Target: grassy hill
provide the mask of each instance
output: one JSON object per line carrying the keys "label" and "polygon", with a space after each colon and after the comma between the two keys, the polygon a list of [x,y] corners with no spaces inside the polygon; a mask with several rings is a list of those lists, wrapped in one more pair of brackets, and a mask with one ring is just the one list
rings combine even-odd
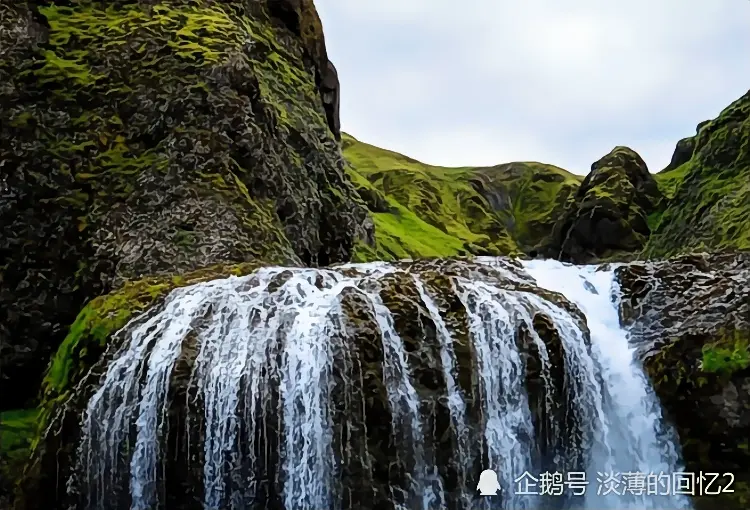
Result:
{"label": "grassy hill", "polygon": [[[472,255],[522,254],[556,256],[564,253],[562,247],[575,233],[579,241],[590,245],[575,259],[579,262],[641,258],[661,258],[693,251],[750,250],[750,91],[711,120],[700,124],[696,135],[679,141],[672,164],[662,172],[643,175],[635,180],[637,153],[627,148],[616,148],[595,165],[603,166],[584,179],[558,167],[536,162],[515,162],[489,167],[440,168],[360,141],[345,134],[341,143],[348,173],[369,209],[375,226],[375,240],[369,244],[359,241],[354,252],[354,260],[365,260]],[[617,240],[628,237],[620,232],[632,234],[638,242],[618,244]],[[658,190],[647,182],[655,181]]]}
{"label": "grassy hill", "polygon": [[375,243],[373,247],[360,242],[355,253],[355,259],[362,260],[449,256],[519,254],[532,251],[547,238],[557,213],[563,210],[583,179],[555,166],[534,162],[520,162],[488,167],[468,167],[450,168],[428,165],[403,155],[367,144],[344,133],[342,144],[348,173],[371,212],[375,226]]}

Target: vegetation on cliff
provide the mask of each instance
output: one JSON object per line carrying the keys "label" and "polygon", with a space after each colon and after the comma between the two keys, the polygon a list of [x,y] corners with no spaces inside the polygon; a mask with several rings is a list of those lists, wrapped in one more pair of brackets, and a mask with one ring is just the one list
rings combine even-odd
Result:
{"label": "vegetation on cliff", "polygon": [[375,246],[359,244],[355,257],[359,260],[452,256],[469,254],[478,255],[498,255],[519,254],[532,251],[547,238],[552,225],[580,184],[580,178],[560,168],[540,163],[523,162],[487,167],[446,168],[428,165],[402,155],[361,142],[345,134],[343,138],[343,153],[349,165],[347,169],[360,195],[372,213],[375,225]]}
{"label": "vegetation on cliff", "polygon": [[[0,380],[5,424],[41,405],[40,423],[43,427],[56,399],[66,398],[70,378],[87,369],[100,353],[104,340],[130,317],[191,274],[215,266],[272,263],[323,265],[350,259],[356,239],[367,236],[367,211],[347,178],[338,145],[338,80],[326,53],[321,24],[311,0],[218,3],[204,0],[30,2],[0,2],[0,285]],[[12,470],[19,451],[6,455],[4,445],[0,454],[0,470]],[[44,382],[44,401],[36,400],[43,374],[53,352],[61,345]],[[13,427],[18,434],[28,434],[28,428]]]}
{"label": "vegetation on cliff", "polygon": [[678,141],[670,166],[656,174],[650,174],[643,159],[631,148],[617,147],[594,164],[585,179],[548,164],[518,162],[483,168],[444,168],[424,164],[408,157],[343,136],[343,153],[349,164],[347,171],[375,219],[375,245],[358,244],[355,256],[359,260],[446,256],[466,254],[535,254],[584,262],[666,257],[693,251],[750,250],[750,155],[750,91],[712,120],[699,123],[696,135]]}
{"label": "vegetation on cliff", "polygon": [[[339,152],[338,79],[327,55],[320,21],[311,0],[213,1],[204,0],[114,1],[73,0],[65,2],[5,2],[0,5],[0,294],[0,384],[0,476],[6,482],[18,475],[31,447],[38,457],[57,446],[37,441],[61,405],[75,396],[72,388],[99,359],[113,333],[133,317],[159,302],[171,289],[213,277],[247,273],[261,263],[324,265],[338,262],[474,255],[547,255],[585,262],[609,258],[660,258],[693,250],[750,250],[750,92],[678,144],[670,167],[651,177],[638,154],[619,147],[596,163],[585,179],[546,163],[518,162],[489,167],[438,168],[345,136]],[[732,386],[743,391],[749,362],[747,329],[715,319],[724,329],[702,333],[700,340],[681,330],[648,364],[659,394],[688,394],[704,404]],[[706,438],[726,438],[725,432],[704,423],[684,431],[690,462],[732,454],[732,463],[748,460],[726,444],[707,453]],[[55,476],[54,465],[36,464],[29,473],[39,479]],[[680,418],[688,424],[697,407],[686,407]]]}
{"label": "vegetation on cliff", "polygon": [[750,152],[750,91],[726,108],[717,118],[699,125],[690,158],[677,167],[656,175],[657,180],[668,184],[674,191],[673,198],[666,203],[665,209],[658,219],[654,233],[650,238],[644,251],[644,256],[651,258],[705,250],[750,250]]}
{"label": "vegetation on cliff", "polygon": [[61,3],[5,2],[0,6],[0,160],[3,166],[0,188],[0,342],[3,382],[19,389],[2,402],[3,409],[24,407],[33,396],[46,362],[85,303],[129,281],[153,275],[178,274],[221,263],[263,262],[321,265],[349,259],[367,213],[347,179],[336,140],[337,121],[331,109],[337,83],[328,63],[320,24],[311,2],[269,2],[216,2],[188,0],[98,2],[84,0]]}
{"label": "vegetation on cliff", "polygon": [[650,233],[648,218],[657,208],[662,197],[659,187],[641,157],[628,147],[617,147],[595,163],[576,194],[574,201],[554,226],[550,245],[547,254],[556,258],[584,262],[616,256],[620,254],[637,252],[643,247]]}

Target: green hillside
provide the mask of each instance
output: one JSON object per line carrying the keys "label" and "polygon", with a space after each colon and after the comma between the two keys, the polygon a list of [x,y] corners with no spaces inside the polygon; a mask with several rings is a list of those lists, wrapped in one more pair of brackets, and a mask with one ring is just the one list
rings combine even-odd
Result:
{"label": "green hillside", "polygon": [[347,170],[359,193],[370,209],[375,227],[375,246],[360,243],[355,253],[356,260],[362,260],[469,255],[519,254],[531,251],[547,238],[557,214],[563,210],[580,184],[581,178],[555,166],[534,162],[521,162],[488,167],[470,167],[450,168],[428,165],[400,154],[370,145],[345,134],[342,140],[343,153],[348,163]]}
{"label": "green hillside", "polygon": [[355,261],[461,255],[537,254],[581,262],[667,257],[692,251],[750,250],[750,91],[712,120],[700,124],[696,135],[679,141],[669,168],[651,175],[641,157],[629,147],[616,147],[595,163],[586,179],[552,165],[533,162],[515,162],[489,167],[468,167],[450,168],[428,165],[397,153],[376,147],[343,134],[342,146],[348,173],[369,210],[375,227],[374,240],[358,242],[354,254]]}

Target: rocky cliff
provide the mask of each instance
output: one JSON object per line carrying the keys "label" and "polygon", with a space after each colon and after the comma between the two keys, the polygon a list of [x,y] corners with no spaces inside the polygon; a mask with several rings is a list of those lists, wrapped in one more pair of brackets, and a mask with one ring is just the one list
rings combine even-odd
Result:
{"label": "rocky cliff", "polygon": [[67,5],[3,4],[0,107],[2,179],[0,183],[1,337],[4,383],[23,389],[4,399],[3,406],[18,407],[33,394],[33,383],[84,303],[129,281],[153,275],[182,273],[215,264],[264,260],[269,262],[322,265],[350,259],[356,231],[366,215],[345,175],[335,138],[339,134],[335,106],[337,83],[327,60],[320,23],[310,2],[290,2],[285,11],[267,7],[261,2],[168,2],[135,3],[123,2],[71,2]]}
{"label": "rocky cliff", "polygon": [[[335,69],[328,60],[320,21],[310,0],[221,2],[182,0],[140,2],[121,1],[0,2],[0,355],[0,411],[33,406],[45,366],[85,304],[110,291],[134,289],[147,300],[159,294],[159,284],[178,285],[182,275],[211,266],[216,276],[223,266],[252,262],[322,265],[350,259],[357,236],[367,236],[366,211],[347,178],[339,150],[338,85]],[[128,296],[93,319],[100,306],[96,300],[79,317],[100,340],[143,300]],[[20,420],[18,413],[2,415],[1,421],[12,426]]]}

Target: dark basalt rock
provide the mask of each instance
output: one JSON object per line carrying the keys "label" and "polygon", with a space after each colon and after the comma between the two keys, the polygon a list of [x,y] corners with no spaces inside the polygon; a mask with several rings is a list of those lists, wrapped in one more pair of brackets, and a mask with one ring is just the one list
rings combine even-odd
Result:
{"label": "dark basalt rock", "polygon": [[696,142],[696,138],[702,127],[710,123],[709,119],[698,124],[696,128],[696,135],[684,138],[678,141],[669,164],[661,172],[666,172],[675,169],[688,162],[692,157],[695,150]]}
{"label": "dark basalt rock", "polygon": [[695,147],[695,137],[687,137],[678,141],[669,164],[663,171],[668,171],[676,168],[689,161],[693,154]]}
{"label": "dark basalt rock", "polygon": [[[370,283],[390,311],[397,331],[403,342],[425,421],[425,454],[437,462],[450,499],[476,480],[483,468],[479,451],[470,474],[464,473],[453,455],[457,440],[447,403],[437,328],[418,292],[413,276],[417,275],[433,299],[453,337],[456,360],[456,381],[464,393],[470,445],[483,444],[479,432],[483,418],[477,392],[477,369],[473,343],[469,340],[467,314],[453,287],[452,277],[477,278],[499,288],[534,293],[566,309],[586,332],[584,315],[561,295],[538,289],[515,261],[499,260],[496,268],[464,260],[422,261],[397,263],[394,271]],[[347,438],[348,448],[342,449],[340,491],[350,508],[393,508],[393,490],[409,488],[410,458],[397,452],[409,450],[398,443],[409,435],[395,431],[385,385],[383,341],[371,304],[361,291],[351,288],[344,291],[340,300],[346,326],[333,341],[334,351],[332,413],[335,425],[334,442]],[[134,314],[151,307],[143,321],[160,309],[162,296],[173,286],[154,281],[151,288],[125,289],[96,300],[73,328],[80,336],[59,350],[54,370],[45,382],[45,402],[40,421],[40,435],[18,491],[15,509],[66,508],[78,497],[76,490],[69,490],[65,482],[73,475],[71,486],[79,487],[74,468],[81,413],[111,357],[126,336],[122,321],[112,325],[109,310],[137,302]],[[569,421],[563,347],[553,319],[536,311],[529,327],[519,324],[515,339],[526,365],[526,381],[540,448],[534,454],[552,464],[567,437],[575,448],[577,424]],[[169,382],[168,414],[170,422],[164,448],[167,507],[177,509],[200,508],[202,480],[200,398],[191,372],[198,348],[192,335],[187,336]],[[273,474],[278,469],[276,451],[279,424],[274,393],[267,402],[266,417],[255,444],[267,444],[268,453],[261,468],[268,482],[259,496],[269,509],[282,507]],[[533,333],[545,343],[551,362],[552,395],[547,395],[536,345],[530,340]],[[269,289],[282,285],[292,272],[279,272]],[[202,281],[207,275],[199,274],[182,283]],[[547,426],[551,423],[562,424],[557,435]],[[223,269],[243,274],[249,267]],[[185,404],[191,401],[191,413],[186,412]],[[117,320],[128,320],[127,313]],[[544,403],[555,402],[551,409]]]}
{"label": "dark basalt rock", "polygon": [[709,497],[699,503],[699,508],[745,509],[750,503],[750,325],[750,253],[709,255],[699,254],[657,262],[634,263],[617,268],[617,276],[622,288],[621,314],[623,323],[630,327],[632,339],[638,349],[646,370],[670,420],[674,422],[679,434],[687,471],[731,473],[735,474],[734,494]]}
{"label": "dark basalt rock", "polygon": [[649,235],[648,215],[656,209],[662,196],[657,184],[641,157],[631,149],[624,147],[618,147],[592,165],[591,171],[580,186],[574,200],[554,226],[550,244],[542,251],[556,258],[581,263],[590,262],[624,253],[633,253],[641,249]]}
{"label": "dark basalt rock", "polygon": [[0,6],[0,329],[0,410],[24,407],[35,397],[43,368],[86,302],[127,282],[151,275],[179,274],[216,264],[263,260],[270,263],[324,265],[350,259],[356,238],[371,236],[372,222],[367,223],[367,212],[345,174],[338,144],[338,82],[333,65],[328,61],[320,21],[311,0],[258,2],[166,1],[139,2],[120,0],[112,2],[3,2]]}
{"label": "dark basalt rock", "polygon": [[340,109],[339,84],[338,75],[335,67],[332,62],[328,59],[321,20],[315,8],[313,0],[266,0],[270,13],[284,22],[288,28],[301,38],[305,51],[314,60],[316,73],[316,81],[326,114],[328,125],[337,140],[341,139],[339,107]]}

